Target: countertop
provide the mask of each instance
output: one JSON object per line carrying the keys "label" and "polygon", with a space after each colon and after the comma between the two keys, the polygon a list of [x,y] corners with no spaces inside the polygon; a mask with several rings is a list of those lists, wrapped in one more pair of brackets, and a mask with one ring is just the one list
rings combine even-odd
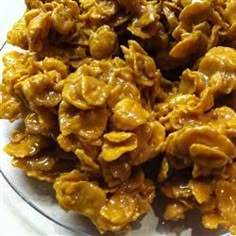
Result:
{"label": "countertop", "polygon": [[[8,184],[0,173],[0,236],[31,236],[58,235],[72,235],[60,228],[60,230],[55,224],[51,222],[34,210],[20,198]],[[0,14],[0,49],[4,43],[6,39],[7,32],[11,27],[17,19],[21,17],[23,13],[25,8],[24,4],[24,0],[9,0],[5,1],[1,1]]]}

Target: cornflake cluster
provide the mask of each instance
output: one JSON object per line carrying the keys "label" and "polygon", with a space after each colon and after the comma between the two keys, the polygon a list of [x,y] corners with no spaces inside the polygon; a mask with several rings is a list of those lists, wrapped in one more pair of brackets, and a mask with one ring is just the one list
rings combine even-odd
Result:
{"label": "cornflake cluster", "polygon": [[[236,0],[230,0],[40,0],[26,0],[27,11],[8,33],[8,42],[27,51],[23,52],[10,52],[4,55],[3,60],[4,67],[2,84],[0,86],[2,101],[0,107],[0,118],[12,121],[22,119],[24,123],[23,130],[13,130],[10,143],[6,145],[5,152],[13,157],[12,162],[13,166],[20,168],[29,176],[52,183],[59,203],[66,211],[73,210],[90,218],[101,233],[109,231],[116,232],[129,230],[132,222],[150,210],[155,194],[157,185],[169,200],[164,213],[164,219],[176,221],[185,217],[185,213],[191,209],[197,209],[201,212],[203,226],[209,229],[215,229],[221,226],[236,235]],[[158,178],[151,180],[146,170],[148,165],[152,165],[153,175]],[[156,158],[160,163],[160,167],[153,168]]]}

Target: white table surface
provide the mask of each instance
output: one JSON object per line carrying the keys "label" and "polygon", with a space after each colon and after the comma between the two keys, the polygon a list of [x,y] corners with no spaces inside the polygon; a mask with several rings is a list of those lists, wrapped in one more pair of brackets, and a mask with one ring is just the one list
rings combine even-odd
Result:
{"label": "white table surface", "polygon": [[[20,198],[8,184],[0,173],[0,236],[31,236],[58,235],[72,235],[68,231],[66,232],[61,229],[41,215],[34,210]],[[21,17],[23,13],[25,8],[24,4],[24,0],[6,0],[1,1],[0,14],[0,47],[4,44],[6,37],[7,32],[11,27],[17,19]]]}
{"label": "white table surface", "polygon": [[[37,230],[33,229],[26,224],[25,225],[23,217],[19,216],[20,212],[15,209],[15,205],[21,206],[21,202],[17,197],[17,196],[5,181],[0,173],[0,231],[0,235],[8,236],[13,235],[20,235],[18,236],[25,235],[40,235],[40,232],[37,232]],[[1,1],[0,14],[0,48],[5,42],[7,30],[12,26],[15,19],[19,18],[23,11],[24,11],[24,7],[23,0],[7,0],[7,1]],[[22,227],[23,223],[25,227]]]}
{"label": "white table surface", "polygon": [[[41,235],[37,230],[33,229],[27,224],[23,223],[24,221],[23,217],[19,216],[21,210],[17,211],[15,207],[16,205],[20,207],[21,203],[17,197],[17,196],[5,181],[0,173],[0,226],[1,224],[0,231],[0,235],[10,236],[11,235],[26,235]],[[1,28],[0,37],[0,47],[5,42],[7,30],[12,26],[15,19],[19,18],[23,11],[24,11],[24,7],[23,0],[19,1],[20,0],[9,0],[1,2],[0,13],[0,30]],[[24,227],[21,226],[24,224]]]}
{"label": "white table surface", "polygon": [[4,42],[6,38],[7,31],[9,30],[16,20],[20,18],[25,9],[24,0],[6,0],[2,1],[1,0],[0,15],[0,44],[1,46]]}
{"label": "white table surface", "polygon": [[0,174],[0,235],[3,236],[53,236],[59,235],[72,236],[73,234],[63,229],[47,219],[33,209],[19,197]]}

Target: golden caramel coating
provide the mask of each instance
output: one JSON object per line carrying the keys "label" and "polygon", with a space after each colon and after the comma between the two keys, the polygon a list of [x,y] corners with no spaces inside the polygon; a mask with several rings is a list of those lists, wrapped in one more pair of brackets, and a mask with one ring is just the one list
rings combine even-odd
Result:
{"label": "golden caramel coating", "polygon": [[128,98],[125,98],[116,104],[116,105],[113,109],[113,114],[112,119],[117,129],[126,131],[131,130],[132,130],[145,123],[146,123],[147,120],[149,116],[149,114],[141,105],[141,104],[132,99]]}
{"label": "golden caramel coating", "polygon": [[7,36],[8,43],[21,48],[23,52],[12,51],[3,55],[3,72],[0,87],[0,118],[11,121],[22,120],[22,126],[12,132],[9,144],[5,146],[4,151],[13,158],[12,165],[23,170],[29,176],[53,184],[58,202],[66,211],[75,211],[90,218],[100,233],[126,231],[132,229],[132,223],[150,210],[156,191],[160,190],[167,199],[163,216],[164,220],[182,220],[190,209],[196,209],[200,212],[203,226],[208,229],[216,229],[221,226],[236,236],[236,69],[236,0],[46,0],[25,0],[26,12],[13,26]]}
{"label": "golden caramel coating", "polygon": [[136,149],[138,145],[137,141],[137,137],[133,133],[123,132],[112,132],[104,135],[104,143],[102,147],[102,151],[101,154],[102,158],[106,161],[114,161],[127,152],[128,152],[132,151]]}
{"label": "golden caramel coating", "polygon": [[213,88],[216,95],[223,94],[230,94],[231,92],[236,90],[235,74],[236,72],[236,53],[235,49],[224,47],[215,47],[207,52],[203,59],[200,62],[199,67],[199,71],[208,77],[208,82],[207,80],[208,86],[209,86]]}
{"label": "golden caramel coating", "polygon": [[99,163],[101,167],[102,177],[103,175],[104,180],[110,189],[111,188],[116,188],[116,186],[119,186],[122,182],[127,180],[130,177],[131,173],[132,166],[131,165],[128,161],[127,159],[128,159],[126,155],[124,155],[116,160],[109,162],[106,161],[101,158],[99,159]]}
{"label": "golden caramel coating", "polygon": [[11,156],[13,156],[16,158],[24,158],[36,155],[38,153],[43,149],[47,148],[51,145],[52,141],[46,137],[41,135],[25,134],[16,130],[12,132],[11,138],[11,142],[6,145],[4,149],[5,152]]}
{"label": "golden caramel coating", "polygon": [[176,221],[184,219],[185,217],[184,213],[186,212],[187,208],[182,204],[178,202],[173,202],[175,201],[168,203],[166,206],[165,213],[164,211],[163,217],[165,220],[169,220]]}
{"label": "golden caramel coating", "polygon": [[235,216],[235,208],[236,190],[235,185],[226,181],[218,181],[216,187],[216,198],[218,202],[218,206],[221,213],[221,216],[225,219],[229,221],[230,221],[234,226],[236,221]]}
{"label": "golden caramel coating", "polygon": [[62,175],[55,181],[54,186],[59,204],[66,210],[74,210],[90,218],[95,224],[100,232],[103,233],[107,231],[114,231],[112,232],[123,231],[129,227],[130,222],[134,221],[142,214],[146,212],[151,208],[150,204],[155,195],[153,183],[144,177],[143,173],[140,171],[131,176],[131,178],[124,182],[112,196],[108,197],[105,191],[95,182],[89,182],[85,176],[77,170],[73,170],[72,172]]}
{"label": "golden caramel coating", "polygon": [[13,121],[18,119],[21,117],[21,113],[25,112],[24,111],[24,107],[18,99],[10,95],[8,91],[7,92],[7,87],[2,84],[1,83],[0,88],[1,104],[0,115],[2,119],[7,119],[11,121]]}
{"label": "golden caramel coating", "polygon": [[[200,127],[202,126],[192,127],[191,126],[178,130],[180,131],[175,132],[168,136],[166,146],[166,155],[173,168],[179,169],[183,169],[192,165],[192,164],[196,164],[203,167],[207,167],[210,169],[219,168],[224,166],[231,161],[236,155],[236,150],[234,144],[225,136],[217,132],[217,131],[206,126]],[[194,136],[194,139],[190,138]]]}
{"label": "golden caramel coating", "polygon": [[75,168],[76,168],[77,162],[75,158],[70,154],[66,153],[54,146],[55,147],[52,147],[50,151],[46,150],[44,150],[35,155],[31,157],[21,158],[14,157],[12,161],[12,165],[25,171],[25,172],[28,176],[33,177],[42,181],[46,181],[52,183],[54,183],[55,179],[62,173],[70,171]]}
{"label": "golden caramel coating", "polygon": [[139,126],[141,127],[136,128],[135,132],[136,134],[138,143],[137,148],[130,153],[130,163],[132,163],[132,165],[139,165],[144,163],[154,158],[159,155],[162,150],[165,138],[165,130],[163,126],[157,121],[150,121],[152,122],[147,122],[146,124]]}
{"label": "golden caramel coating", "polygon": [[97,29],[97,31],[92,34],[89,39],[89,43],[90,53],[93,58],[98,59],[103,59],[108,57],[112,55],[116,48],[117,44],[117,36],[115,32],[108,26],[107,25],[103,25]]}
{"label": "golden caramel coating", "polygon": [[196,180],[192,180],[189,182],[189,186],[191,190],[193,195],[198,203],[201,204],[205,202],[209,201],[211,195],[213,191],[212,187],[210,183]]}

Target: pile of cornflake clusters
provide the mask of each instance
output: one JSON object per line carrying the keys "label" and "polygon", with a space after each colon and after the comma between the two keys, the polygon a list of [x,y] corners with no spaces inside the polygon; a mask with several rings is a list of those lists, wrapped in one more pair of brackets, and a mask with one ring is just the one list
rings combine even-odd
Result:
{"label": "pile of cornflake clusters", "polygon": [[[13,51],[4,55],[3,60],[4,65],[3,80],[0,86],[2,101],[0,108],[0,118],[12,121],[19,119],[24,120],[24,129],[12,131],[10,143],[6,145],[5,152],[13,157],[12,162],[13,166],[20,168],[29,176],[52,183],[59,203],[66,211],[72,210],[89,217],[101,233],[109,231],[116,232],[129,230],[132,222],[150,210],[157,186],[168,199],[163,219],[176,221],[184,218],[187,211],[191,209],[198,209],[201,213],[203,226],[211,230],[221,226],[236,235],[236,0],[47,0],[26,0],[27,9],[24,15],[8,33],[8,43],[18,46],[26,51],[25,53]],[[148,166],[152,166],[151,176],[157,176],[151,180]]]}

